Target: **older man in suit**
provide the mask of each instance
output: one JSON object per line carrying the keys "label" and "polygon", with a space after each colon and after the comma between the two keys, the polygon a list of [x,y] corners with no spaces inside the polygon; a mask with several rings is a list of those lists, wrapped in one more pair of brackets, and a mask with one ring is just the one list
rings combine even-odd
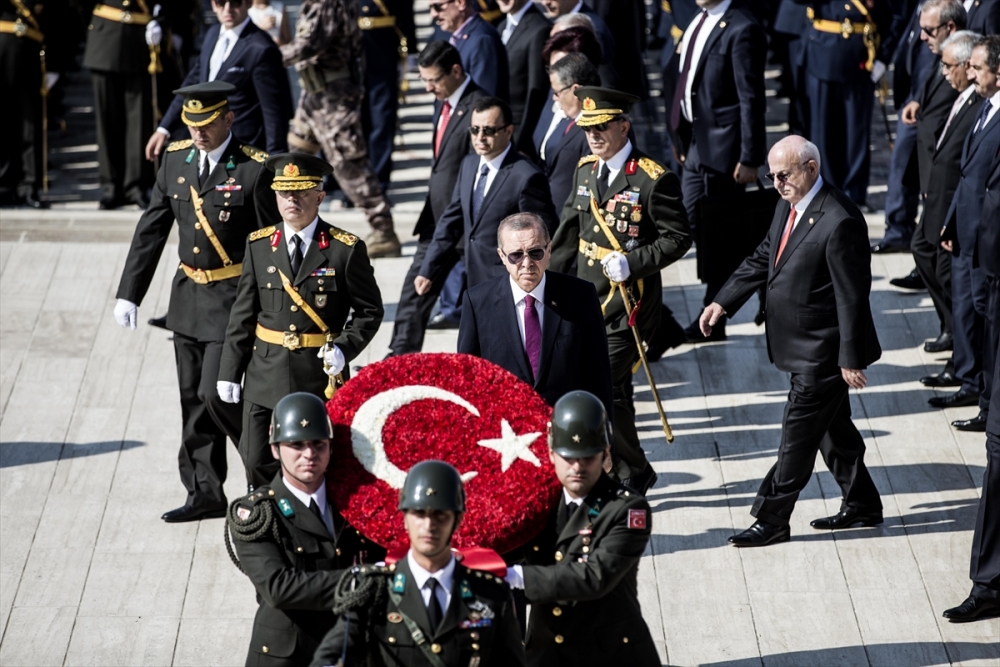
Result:
{"label": "older man in suit", "polygon": [[946,249],[952,252],[952,289],[955,374],[963,383],[955,394],[930,398],[929,405],[942,408],[980,405],[980,415],[970,420],[958,420],[952,425],[968,430],[981,430],[985,425],[985,412],[990,393],[984,389],[992,370],[984,368],[985,319],[987,315],[987,284],[984,271],[977,261],[978,236],[987,179],[996,151],[1000,148],[1000,36],[993,35],[981,38],[972,50],[966,73],[983,102],[976,110],[976,119],[964,143],[960,168],[960,178],[946,216],[942,236]]}
{"label": "older man in suit", "polygon": [[[431,243],[437,223],[450,203],[462,162],[472,151],[469,127],[475,102],[487,96],[464,70],[458,50],[446,42],[438,40],[427,45],[418,57],[418,69],[427,91],[435,95],[433,158],[427,196],[413,232],[418,236],[417,247],[409,270],[404,280],[397,308],[390,347],[393,356],[421,351],[430,313],[446,279],[459,260],[457,249],[445,254],[441,263],[441,275],[433,278],[432,289],[423,295],[416,294],[414,283]],[[463,274],[458,274],[459,285],[463,279]]]}
{"label": "older man in suit", "polygon": [[499,26],[501,40],[505,46],[509,65],[510,82],[509,86],[510,104],[516,129],[514,144],[522,153],[533,155],[532,131],[547,100],[548,92],[548,79],[546,73],[546,64],[542,57],[542,49],[548,37],[551,23],[531,0],[500,0],[499,5],[506,16]]}
{"label": "older man in suit", "polygon": [[[588,3],[581,0],[541,0],[541,4],[549,18],[554,20],[564,15],[579,13],[587,16],[593,25],[593,31],[599,40],[603,54],[603,61],[613,65],[615,61],[616,45],[614,37],[606,23]],[[630,66],[635,67],[634,61]]]}
{"label": "older man in suit", "polygon": [[[199,59],[194,62],[182,85],[186,87],[208,81],[226,81],[236,88],[230,96],[229,105],[234,115],[233,134],[253,145],[264,148],[270,153],[287,152],[288,123],[293,114],[291,90],[279,49],[269,34],[259,29],[249,18],[249,1],[236,5],[225,1],[221,6],[213,0],[212,5],[219,22],[206,32]],[[173,101],[147,142],[145,151],[147,159],[153,160],[160,155],[171,135],[182,128],[181,113],[183,98],[178,96]]]}
{"label": "older man in suit", "polygon": [[539,213],[550,231],[555,229],[557,219],[545,177],[535,165],[515,151],[511,143],[514,130],[509,106],[499,98],[488,97],[479,99],[473,106],[470,129],[476,154],[465,157],[449,206],[438,221],[431,243],[414,284],[417,295],[428,294],[436,277],[441,276],[451,254],[464,236],[464,257],[469,288],[505,273],[500,258],[496,255],[494,241],[501,221],[508,216],[520,212]]}
{"label": "older man in suit", "polygon": [[430,2],[430,18],[441,30],[448,34],[446,38],[460,53],[465,71],[489,94],[505,100],[509,99],[509,74],[507,54],[498,31],[477,13],[478,4],[473,0],[447,0]]}
{"label": "older man in suit", "polygon": [[613,408],[611,367],[603,315],[594,285],[588,281],[547,270],[551,256],[550,233],[541,217],[531,213],[517,213],[503,220],[498,230],[497,251],[508,273],[471,288],[466,294],[459,333],[457,352],[478,356],[498,364],[532,386],[551,406],[569,391],[584,390],[597,396],[611,415]]}
{"label": "older man in suit", "polygon": [[809,481],[818,450],[842,490],[843,500],[840,513],[810,523],[816,529],[836,529],[883,523],[881,498],[863,462],[865,442],[852,421],[848,390],[866,386],[864,369],[882,356],[868,301],[871,287],[870,249],[864,216],[845,194],[825,183],[820,176],[820,155],[815,145],[798,136],[788,136],[773,146],[767,160],[783,201],[778,205],[770,232],[751,257],[745,260],[702,314],[699,322],[706,337],[724,314],[736,312],[761,285],[767,285],[766,330],[769,357],[780,370],[791,373],[791,389],[784,415],[778,459],[762,482],[750,513],[758,520],[748,529],[728,540],[737,547],[757,547],[790,540],[789,520],[799,494]]}

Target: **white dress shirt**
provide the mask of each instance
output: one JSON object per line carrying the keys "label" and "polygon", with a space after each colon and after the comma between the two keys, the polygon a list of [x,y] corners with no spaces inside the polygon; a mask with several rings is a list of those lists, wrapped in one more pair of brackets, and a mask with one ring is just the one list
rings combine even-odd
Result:
{"label": "white dress shirt", "polygon": [[[459,86],[445,101],[450,107],[449,123],[460,100],[466,89],[471,81],[471,77],[466,74],[463,81]],[[443,118],[443,114],[439,114],[438,118],[438,122],[435,128],[435,138]]]}
{"label": "white dress shirt", "polygon": [[566,116],[558,102],[553,102],[553,117],[540,145],[539,153],[542,160],[545,160],[546,154],[545,152],[547,143],[550,138],[558,126],[560,122],[566,118]]}
{"label": "white dress shirt", "polygon": [[449,608],[452,591],[456,561],[453,555],[447,566],[436,572],[431,573],[419,565],[414,558],[410,549],[407,554],[407,563],[414,578],[414,582],[420,591],[425,607],[429,606],[431,591],[426,585],[431,577],[438,581],[436,592],[437,598],[441,608],[443,618]]}
{"label": "white dress shirt", "polygon": [[[211,174],[220,160],[232,139],[232,134],[230,133],[225,141],[219,147],[207,153],[208,161],[208,174]],[[198,150],[198,164],[199,176],[207,152]]]}
{"label": "white dress shirt", "polygon": [[506,45],[513,33],[516,29],[523,16],[532,5],[533,0],[528,0],[521,9],[514,13],[507,15],[505,27],[501,35],[502,42]]}
{"label": "white dress shirt", "polygon": [[564,501],[565,505],[574,504],[579,507],[583,503],[583,498],[577,498],[575,499],[570,496],[567,490],[563,487],[563,493]]}
{"label": "white dress shirt", "polygon": [[[607,161],[608,173],[608,184],[614,181],[617,174],[624,166],[633,148],[630,140],[627,140],[624,147]],[[598,160],[598,167],[597,174],[600,175],[605,163],[603,160]]]}
{"label": "white dress shirt", "polygon": [[329,503],[324,480],[315,493],[309,494],[295,487],[288,483],[287,479],[283,475],[282,480],[290,492],[307,507],[310,507],[311,501],[315,501],[319,509],[325,525],[331,536],[335,534],[332,519],[332,514],[329,510]]}
{"label": "white dress shirt", "polygon": [[535,310],[538,316],[540,329],[544,316],[544,295],[546,279],[545,273],[543,271],[542,279],[530,293],[524,291],[511,277],[510,281],[522,344],[523,347],[526,343],[526,338],[524,317],[526,309],[525,297],[529,294],[536,299]]}
{"label": "white dress shirt", "polygon": [[477,167],[477,174],[473,186],[473,192],[474,192],[481,176],[482,167],[484,164],[488,165],[487,180],[484,195],[488,194],[490,187],[497,174],[500,167],[507,155],[511,151],[512,143],[500,154],[491,160],[487,162],[483,156],[480,156],[479,164]]}
{"label": "white dress shirt", "polygon": [[[792,231],[797,227],[807,209],[823,184],[823,180],[821,175],[813,186],[799,202],[793,206],[796,211],[796,215]],[[792,235],[790,231],[789,236]]]}
{"label": "white dress shirt", "polygon": [[297,232],[289,226],[287,222],[284,225],[285,239],[290,259],[295,249],[291,241],[293,235],[298,235],[301,240],[300,246],[303,258],[304,257],[315,233],[316,228],[318,224],[318,215],[310,224],[301,231]]}
{"label": "white dress shirt", "polygon": [[218,75],[222,65],[231,52],[236,42],[247,25],[250,21],[249,14],[246,19],[238,25],[228,30],[221,30],[217,41],[210,57],[210,67],[208,81],[214,81]]}
{"label": "white dress shirt", "polygon": [[[721,3],[707,10],[707,15],[695,42],[691,56],[691,65],[688,69],[688,74],[681,109],[686,121],[693,122],[691,111],[692,106],[691,95],[692,87],[703,50],[709,36],[731,4],[731,0],[723,0]],[[685,31],[680,47],[681,58],[679,65],[681,72],[684,68],[684,62],[693,29],[701,19],[700,11],[691,22]]]}
{"label": "white dress shirt", "polygon": [[957,98],[949,114],[949,116],[936,144],[935,149],[939,148],[945,137],[952,122],[960,109],[967,103],[969,99],[975,92],[975,85],[969,85]]}

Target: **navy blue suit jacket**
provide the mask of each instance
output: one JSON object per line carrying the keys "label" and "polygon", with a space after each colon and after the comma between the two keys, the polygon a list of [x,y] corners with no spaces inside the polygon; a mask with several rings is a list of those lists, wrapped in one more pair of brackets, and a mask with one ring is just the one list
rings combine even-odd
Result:
{"label": "navy blue suit jacket", "polygon": [[546,147],[544,170],[548,180],[553,203],[557,211],[562,211],[572,191],[580,158],[591,153],[585,132],[575,122],[566,132],[565,127],[569,122],[567,118],[553,133]]}
{"label": "navy blue suit jacket", "polygon": [[549,405],[554,405],[566,393],[577,390],[587,391],[598,397],[605,406],[609,419],[613,413],[612,394],[612,378],[604,320],[594,283],[575,277],[547,270],[546,277],[542,323],[542,341],[538,378],[534,377],[521,337],[509,276],[506,272],[498,277],[470,288],[464,296],[457,351],[486,359],[502,367],[533,387]]}
{"label": "navy blue suit jacket", "polygon": [[509,101],[509,70],[506,49],[496,29],[476,14],[459,37],[455,45],[461,56],[463,67],[481,89],[491,95]]}
{"label": "navy blue suit jacket", "polygon": [[596,35],[601,46],[603,58],[602,62],[613,65],[615,58],[615,41],[613,35],[605,22],[595,10],[585,2],[581,6],[580,13],[588,16],[592,21],[594,25]]}
{"label": "navy blue suit jacket", "polygon": [[910,101],[919,99],[925,82],[934,74],[938,73],[938,59],[920,38],[921,30],[919,23],[919,6],[913,12],[907,25],[900,38],[899,45],[894,56],[893,87],[894,108],[901,109]]}
{"label": "navy blue suit jacket", "polygon": [[[953,252],[957,256],[975,257],[978,233],[986,188],[987,177],[1000,144],[1000,112],[996,112],[987,125],[974,136],[971,129],[964,142],[960,168],[961,176],[946,217],[942,234],[943,238],[956,241]],[[985,101],[974,110],[977,119]],[[971,128],[975,129],[975,120]]]}
{"label": "navy blue suit jacket", "polygon": [[986,189],[983,201],[979,229],[979,262],[985,273],[994,278],[1000,276],[1000,150],[995,150],[990,170],[987,176]]}
{"label": "navy blue suit jacket", "polygon": [[1000,33],[1000,0],[975,0],[968,14],[967,29],[978,33],[984,35],[996,34]]}
{"label": "navy blue suit jacket", "polygon": [[[272,153],[287,152],[288,125],[293,113],[291,91],[287,73],[282,63],[281,53],[270,36],[250,21],[246,26],[219,71],[216,80],[233,84],[237,88],[228,100],[235,117],[231,132],[242,141]],[[220,33],[221,25],[217,24],[207,30],[199,59],[194,62],[182,86],[187,86],[208,81],[211,55]],[[173,133],[184,127],[180,117],[183,100],[178,95],[168,108],[159,125]]]}
{"label": "navy blue suit jacket", "polygon": [[471,212],[473,191],[481,157],[476,154],[469,155],[463,160],[450,204],[437,222],[433,238],[418,275],[435,280],[443,279],[442,270],[447,251],[455,247],[464,236],[465,261],[469,288],[497,276],[507,274],[496,251],[496,236],[501,220],[520,211],[540,214],[552,234],[558,223],[558,217],[551,201],[548,184],[542,172],[512,146],[500,167],[488,190],[476,220],[472,220]]}

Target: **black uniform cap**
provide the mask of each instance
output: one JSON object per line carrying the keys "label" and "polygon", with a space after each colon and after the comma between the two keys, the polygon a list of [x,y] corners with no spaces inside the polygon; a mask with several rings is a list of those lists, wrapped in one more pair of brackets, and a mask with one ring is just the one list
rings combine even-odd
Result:
{"label": "black uniform cap", "polygon": [[608,122],[621,115],[629,112],[631,105],[639,101],[637,96],[611,89],[592,86],[583,86],[576,89],[574,93],[582,102],[582,111],[577,123],[580,127],[586,127]]}
{"label": "black uniform cap", "polygon": [[277,155],[273,155],[266,160],[265,166],[274,172],[275,176],[271,188],[276,191],[292,191],[310,189],[320,187],[323,177],[333,172],[333,167],[321,158],[303,153],[292,152]]}
{"label": "black uniform cap", "polygon": [[180,95],[184,97],[181,115],[183,121],[186,125],[194,127],[202,127],[212,122],[223,113],[224,108],[228,103],[228,97],[237,90],[232,84],[222,81],[211,81],[180,88],[172,92],[176,95]]}
{"label": "black uniform cap", "polygon": [[324,403],[318,396],[304,392],[296,392],[286,396],[277,403],[272,414],[270,433],[270,445],[282,442],[298,442],[329,439],[333,437],[332,425]]}

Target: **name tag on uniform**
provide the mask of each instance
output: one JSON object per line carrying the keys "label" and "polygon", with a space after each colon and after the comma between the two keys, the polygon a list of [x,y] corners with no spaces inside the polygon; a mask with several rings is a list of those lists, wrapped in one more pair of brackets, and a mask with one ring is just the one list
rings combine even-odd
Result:
{"label": "name tag on uniform", "polygon": [[310,277],[333,277],[337,274],[335,268],[320,268],[310,274]]}

